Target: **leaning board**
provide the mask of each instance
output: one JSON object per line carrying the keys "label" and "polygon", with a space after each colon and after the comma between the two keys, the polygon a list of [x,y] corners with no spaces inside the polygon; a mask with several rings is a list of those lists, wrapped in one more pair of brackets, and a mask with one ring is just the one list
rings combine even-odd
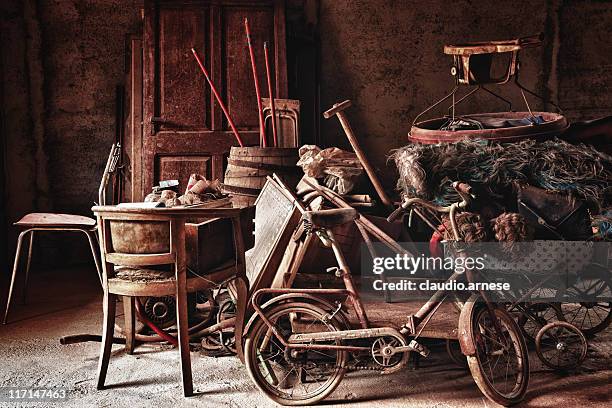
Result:
{"label": "leaning board", "polygon": [[255,243],[253,248],[246,252],[246,272],[252,290],[270,285],[268,281],[272,277],[265,277],[276,271],[266,272],[274,267],[271,263],[274,254],[282,249],[286,237],[293,233],[295,226],[291,220],[295,220],[297,209],[293,199],[283,191],[283,187],[269,177],[255,203]]}

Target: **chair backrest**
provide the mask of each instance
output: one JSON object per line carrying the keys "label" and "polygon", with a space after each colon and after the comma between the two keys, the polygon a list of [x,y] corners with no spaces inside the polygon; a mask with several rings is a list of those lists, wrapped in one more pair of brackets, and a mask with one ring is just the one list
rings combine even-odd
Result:
{"label": "chair backrest", "polygon": [[[113,181],[117,174],[118,164],[117,166],[121,153],[121,147],[119,143],[116,143],[112,145],[110,153],[108,157],[107,161],[98,192],[98,205],[103,205],[112,204],[114,203],[107,203],[107,192],[109,184],[113,187],[114,183],[109,182],[112,175]],[[111,197],[115,196],[111,193]]]}

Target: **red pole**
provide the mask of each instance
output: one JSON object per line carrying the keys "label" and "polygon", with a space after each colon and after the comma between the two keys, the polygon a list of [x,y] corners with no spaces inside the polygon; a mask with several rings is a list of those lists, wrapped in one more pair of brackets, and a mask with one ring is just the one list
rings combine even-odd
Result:
{"label": "red pole", "polygon": [[211,88],[211,89],[227,119],[230,126],[240,146],[243,147],[243,143],[239,134],[230,115],[217,90],[211,80],[208,72],[204,66],[198,55],[196,50],[194,48],[190,48],[200,68]]}
{"label": "red pole", "polygon": [[263,114],[261,102],[260,89],[257,74],[254,52],[251,40],[251,36],[247,17],[244,20],[247,42],[249,49],[250,56],[253,75],[256,94],[258,109],[259,120],[260,134],[260,143],[262,147],[267,147],[265,135],[264,131],[264,127]]}
{"label": "red pole", "polygon": [[264,42],[264,47],[265,63],[267,80],[268,84],[268,88],[270,103],[272,119],[272,123],[273,139],[274,147],[278,147],[277,134],[276,124],[275,105],[274,96],[272,84],[271,79],[271,75],[270,71],[269,60],[268,47],[267,42]]}

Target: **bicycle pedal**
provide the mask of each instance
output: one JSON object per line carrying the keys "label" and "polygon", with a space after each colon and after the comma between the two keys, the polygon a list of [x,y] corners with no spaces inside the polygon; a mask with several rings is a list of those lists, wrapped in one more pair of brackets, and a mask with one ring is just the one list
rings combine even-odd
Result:
{"label": "bicycle pedal", "polygon": [[428,357],[430,350],[425,346],[419,343],[415,340],[413,340],[409,343],[409,347],[410,347],[419,354],[424,357]]}

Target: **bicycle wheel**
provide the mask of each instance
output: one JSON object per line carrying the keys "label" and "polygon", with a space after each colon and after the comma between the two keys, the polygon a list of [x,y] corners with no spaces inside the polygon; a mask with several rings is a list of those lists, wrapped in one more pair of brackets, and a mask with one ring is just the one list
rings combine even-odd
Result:
{"label": "bicycle wheel", "polygon": [[588,345],[584,334],[575,326],[567,322],[558,321],[547,324],[539,331],[536,337],[536,352],[540,360],[547,366],[555,370],[568,370],[576,368],[583,362],[586,357]]}
{"label": "bicycle wheel", "polygon": [[[246,337],[245,346],[245,360],[248,372],[258,388],[274,401],[283,405],[310,405],[322,400],[334,391],[344,376],[348,352],[340,350],[299,350],[286,348],[273,333],[263,320],[259,319]],[[295,302],[273,306],[264,314],[286,340],[291,334],[336,331],[345,329],[337,319],[329,319],[329,314],[322,309],[312,304]],[[341,344],[341,341],[325,341],[314,344]]]}
{"label": "bicycle wheel", "polygon": [[513,405],[521,401],[527,391],[529,376],[528,352],[524,338],[518,326],[512,317],[505,309],[497,308],[493,309],[494,318],[499,322],[500,333],[497,329],[488,308],[483,304],[476,304],[473,309],[471,319],[471,338],[475,347],[476,354],[467,358],[471,373],[481,392],[491,400],[503,406]]}

